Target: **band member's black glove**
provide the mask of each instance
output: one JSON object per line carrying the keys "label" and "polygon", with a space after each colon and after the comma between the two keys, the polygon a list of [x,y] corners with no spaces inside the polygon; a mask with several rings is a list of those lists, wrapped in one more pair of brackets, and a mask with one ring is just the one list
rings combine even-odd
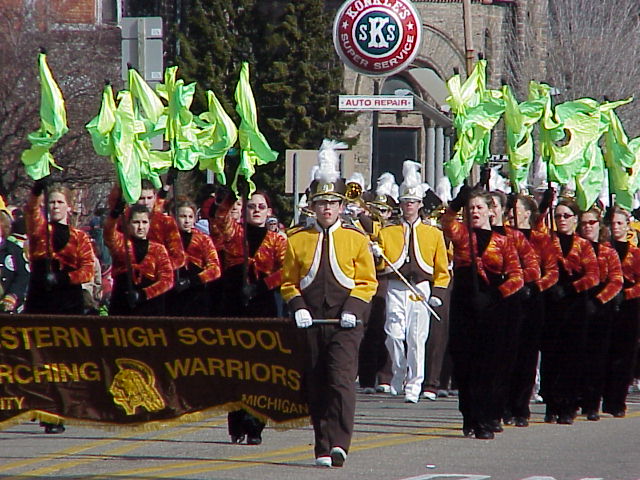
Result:
{"label": "band member's black glove", "polygon": [[587,317],[590,317],[594,316],[597,312],[597,304],[596,300],[592,298],[588,298],[585,305],[585,313]]}
{"label": "band member's black glove", "polygon": [[521,288],[519,292],[520,300],[523,301],[530,299],[536,290],[535,284],[531,283],[532,284],[526,284]]}
{"label": "band member's black glove", "polygon": [[621,290],[611,301],[612,307],[614,312],[619,312],[622,304],[624,302],[625,298],[624,294],[624,290]]}
{"label": "band member's black glove", "polygon": [[568,294],[567,290],[561,285],[557,284],[549,288],[548,292],[550,299],[554,302],[559,302],[565,298]]}
{"label": "band member's black glove", "polygon": [[191,286],[191,282],[189,278],[185,276],[181,276],[175,280],[174,290],[179,293],[180,293],[186,290]]}
{"label": "band member's black glove", "polygon": [[130,308],[134,308],[142,303],[146,300],[146,295],[144,290],[137,288],[133,288],[127,292],[127,301]]}
{"label": "band member's black glove", "polygon": [[486,164],[480,167],[480,178],[478,183],[476,187],[488,189],[490,177],[491,177],[491,169],[488,164]]}
{"label": "band member's black glove", "polygon": [[554,191],[553,188],[547,188],[543,194],[539,207],[539,212],[542,214],[550,208],[552,204],[554,195]]}
{"label": "band member's black glove", "polygon": [[51,288],[68,285],[70,281],[68,273],[64,271],[58,271],[56,272],[50,272],[46,274],[45,279],[46,287]]}
{"label": "band member's black glove", "polygon": [[50,181],[48,176],[47,176],[35,181],[32,187],[32,194],[35,196],[40,196],[44,191],[50,184]]}
{"label": "band member's black glove", "polygon": [[117,219],[124,211],[126,204],[122,195],[120,195],[110,213],[110,216],[115,219]]}
{"label": "band member's black glove", "polygon": [[493,306],[503,297],[497,289],[492,291],[478,292],[472,295],[471,300],[471,305],[474,311],[479,312],[483,311]]}
{"label": "band member's black glove", "polygon": [[454,211],[458,211],[462,208],[467,205],[469,199],[472,191],[472,188],[467,185],[463,185],[462,187],[456,196],[449,204],[449,208]]}

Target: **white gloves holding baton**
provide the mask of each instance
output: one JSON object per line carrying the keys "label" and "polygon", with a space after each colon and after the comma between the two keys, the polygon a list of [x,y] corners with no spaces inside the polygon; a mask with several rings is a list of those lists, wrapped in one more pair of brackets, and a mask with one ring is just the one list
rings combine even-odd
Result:
{"label": "white gloves holding baton", "polygon": [[[299,309],[294,312],[294,319],[298,328],[309,328],[313,323],[313,319],[310,313],[307,309]],[[357,324],[357,318],[355,314],[347,312],[342,312],[339,323],[342,328],[354,328]],[[318,320],[319,323],[333,323],[336,321],[326,320]]]}
{"label": "white gloves holding baton", "polygon": [[307,309],[299,309],[295,311],[294,316],[295,321],[298,328],[307,328],[311,326],[313,322],[312,317],[310,313]]}

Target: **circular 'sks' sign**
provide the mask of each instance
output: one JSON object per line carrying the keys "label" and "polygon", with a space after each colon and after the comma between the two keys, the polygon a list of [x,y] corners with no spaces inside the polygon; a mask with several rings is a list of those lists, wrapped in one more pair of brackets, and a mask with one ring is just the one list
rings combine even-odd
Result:
{"label": "circular 'sks' sign", "polygon": [[333,37],[335,48],[342,60],[351,68],[363,74],[377,76],[389,75],[408,67],[420,48],[422,25],[418,14],[409,0],[347,0],[340,8],[334,20]]}

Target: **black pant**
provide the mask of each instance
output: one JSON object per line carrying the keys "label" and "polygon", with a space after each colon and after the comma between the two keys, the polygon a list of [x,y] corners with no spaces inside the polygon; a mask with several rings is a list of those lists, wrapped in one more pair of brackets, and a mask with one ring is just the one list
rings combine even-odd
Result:
{"label": "black pant", "polygon": [[239,437],[246,434],[248,437],[261,438],[261,434],[265,426],[265,424],[249,413],[244,409],[233,411],[228,413],[228,431],[230,436],[235,436]]}
{"label": "black pant", "polygon": [[634,364],[638,347],[640,298],[623,302],[619,311],[613,318],[610,348],[607,361],[606,380],[603,398],[602,411],[609,413],[614,413],[626,410],[626,398],[629,386],[633,380]]}
{"label": "black pant", "polygon": [[586,345],[587,320],[586,309],[587,293],[573,293],[557,302],[547,296],[548,307],[542,334],[541,377],[541,393],[547,405],[547,412],[552,414],[573,416],[578,406],[578,400],[581,393],[584,354]]}
{"label": "black pant", "polygon": [[540,334],[544,320],[545,308],[544,295],[540,293],[534,293],[530,298],[522,301],[522,321],[520,325],[519,334],[515,340],[517,344],[517,354],[513,363],[513,370],[510,377],[508,398],[504,416],[510,416],[526,418],[530,418],[530,411],[529,404],[535,382],[540,344]]}
{"label": "black pant", "polygon": [[500,383],[504,378],[504,346],[506,338],[506,302],[502,300],[483,311],[475,311],[471,306],[469,300],[470,292],[473,292],[473,284],[458,274],[457,279],[455,275],[451,299],[450,320],[450,351],[453,364],[453,375],[459,388],[459,409],[463,416],[465,426],[481,430],[488,430],[500,409]]}
{"label": "black pant", "polygon": [[366,327],[360,348],[359,353],[358,374],[360,387],[375,387],[376,383],[376,377],[379,371],[382,370],[388,359],[388,351],[385,345],[386,334],[384,328],[386,318],[385,314],[386,310],[386,300],[384,296],[379,296],[377,293],[372,300],[372,307],[368,323]]}
{"label": "black pant", "polygon": [[588,319],[587,336],[585,355],[584,359],[583,386],[581,405],[585,413],[592,412],[598,412],[604,389],[607,358],[610,346],[611,330],[611,323],[613,318],[613,314],[611,306],[607,304],[603,305],[599,305],[595,314]]}

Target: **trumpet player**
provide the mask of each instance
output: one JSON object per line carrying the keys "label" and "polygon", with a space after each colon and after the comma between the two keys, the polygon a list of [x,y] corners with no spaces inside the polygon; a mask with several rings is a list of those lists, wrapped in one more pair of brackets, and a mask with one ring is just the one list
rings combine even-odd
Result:
{"label": "trumpet player", "polygon": [[389,278],[386,302],[385,342],[392,362],[391,394],[398,395],[404,393],[406,403],[417,403],[421,394],[424,375],[424,363],[425,347],[429,332],[430,315],[426,303],[432,306],[441,305],[437,290],[446,288],[450,281],[447,252],[442,232],[437,228],[423,223],[419,216],[424,190],[418,171],[420,164],[407,160],[403,165],[404,180],[400,188],[401,223],[383,228],[379,235],[379,243],[371,245],[374,255],[380,259],[378,267]]}

